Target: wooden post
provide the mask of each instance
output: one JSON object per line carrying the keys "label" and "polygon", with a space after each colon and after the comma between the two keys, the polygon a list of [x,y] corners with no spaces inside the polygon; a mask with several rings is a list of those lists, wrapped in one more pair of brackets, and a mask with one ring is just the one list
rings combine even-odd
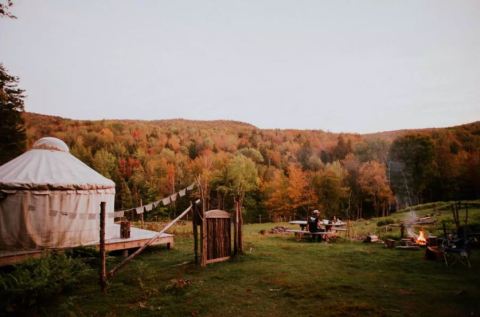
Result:
{"label": "wooden post", "polygon": [[237,202],[235,199],[235,211],[233,215],[233,255],[237,255],[238,251],[238,215]]}
{"label": "wooden post", "polygon": [[106,261],[105,238],[105,226],[106,212],[105,210],[106,202],[101,202],[100,207],[100,255],[101,265],[99,275],[100,273],[100,279],[99,284],[100,282],[101,291],[106,294],[106,285],[107,281],[106,268]]}
{"label": "wooden post", "polygon": [[239,254],[243,254],[243,234],[242,230],[243,226],[243,216],[241,208],[242,208],[241,204],[241,200],[239,199],[237,202],[237,206],[239,218],[238,225],[238,252]]}
{"label": "wooden post", "polygon": [[192,210],[192,223],[193,227],[194,247],[194,254],[195,264],[198,264],[198,234],[196,220],[197,216],[196,213],[198,213],[198,207],[195,202],[192,202],[193,207]]}
{"label": "wooden post", "polygon": [[347,219],[347,228],[346,235],[348,239],[351,239],[352,237],[351,228],[352,230],[351,226],[351,222],[350,219]]}
{"label": "wooden post", "polygon": [[460,225],[459,222],[459,213],[458,215],[459,204],[460,203],[456,202],[452,205],[452,210],[454,222],[456,226],[457,232],[458,230]]}
{"label": "wooden post", "polygon": [[202,203],[201,218],[202,222],[201,227],[201,238],[202,242],[201,265],[203,267],[205,267],[207,263],[207,257],[208,253],[207,248],[207,221],[205,213],[206,211],[206,201],[205,196],[206,195],[202,194]]}
{"label": "wooden post", "polygon": [[465,203],[465,225],[468,225],[468,215],[469,211],[468,209],[468,205],[469,204]]}
{"label": "wooden post", "polygon": [[405,238],[404,237],[405,229],[405,225],[402,223],[400,226],[400,231],[401,239]]}
{"label": "wooden post", "polygon": [[[143,215],[144,209],[143,211],[140,215],[141,228],[143,229],[144,227],[144,213]],[[140,206],[143,206],[143,201],[144,200],[140,199]]]}
{"label": "wooden post", "polygon": [[233,254],[236,255],[238,254],[238,213],[237,202],[235,199],[235,204],[234,221],[234,247]]}

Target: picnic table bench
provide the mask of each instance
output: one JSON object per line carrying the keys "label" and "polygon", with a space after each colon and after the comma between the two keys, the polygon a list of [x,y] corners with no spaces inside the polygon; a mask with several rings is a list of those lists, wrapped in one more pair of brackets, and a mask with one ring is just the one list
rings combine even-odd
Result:
{"label": "picnic table bench", "polygon": [[331,232],[321,231],[316,232],[312,232],[304,230],[300,230],[288,229],[290,230],[286,230],[286,232],[294,233],[295,236],[297,240],[301,240],[304,235],[319,236],[324,236],[330,234],[331,234]]}

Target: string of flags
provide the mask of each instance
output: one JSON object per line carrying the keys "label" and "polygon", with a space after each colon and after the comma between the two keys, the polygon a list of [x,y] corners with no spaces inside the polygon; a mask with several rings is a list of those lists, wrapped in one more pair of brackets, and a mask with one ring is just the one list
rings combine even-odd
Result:
{"label": "string of flags", "polygon": [[186,195],[186,193],[192,191],[195,187],[196,183],[194,182],[183,189],[179,190],[179,191],[168,196],[148,204],[133,208],[117,211],[114,212],[114,217],[123,217],[126,213],[134,210],[136,214],[143,214],[144,212],[148,212],[154,209],[160,205],[166,206],[171,203],[176,201],[178,197],[182,197]]}
{"label": "string of flags", "polygon": [[[166,206],[173,202],[177,201],[177,197],[182,197],[186,195],[186,193],[192,191],[195,187],[196,183],[195,182],[183,189],[171,195],[148,204],[133,208],[112,212],[107,213],[106,216],[108,218],[112,218],[123,217],[126,212],[134,211],[138,214],[151,211],[160,205]],[[79,213],[75,212],[71,212],[53,209],[49,209],[49,216],[55,217],[56,216],[68,216],[71,220],[76,218],[92,220],[100,217],[99,212]],[[32,206],[29,206],[29,211],[34,211],[36,207]]]}

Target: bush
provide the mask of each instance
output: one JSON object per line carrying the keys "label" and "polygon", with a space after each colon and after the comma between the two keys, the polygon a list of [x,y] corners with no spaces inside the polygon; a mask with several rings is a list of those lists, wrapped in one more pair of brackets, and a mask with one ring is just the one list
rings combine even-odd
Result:
{"label": "bush", "polygon": [[386,218],[386,219],[381,220],[377,222],[377,226],[379,227],[391,224],[394,224],[395,222],[394,220],[390,218]]}
{"label": "bush", "polygon": [[33,259],[15,266],[9,273],[2,273],[0,276],[0,305],[1,303],[0,315],[4,312],[18,312],[31,310],[44,300],[50,299],[52,295],[58,294],[72,286],[79,281],[88,272],[87,267],[81,260],[68,257],[62,254],[47,255],[39,259]]}

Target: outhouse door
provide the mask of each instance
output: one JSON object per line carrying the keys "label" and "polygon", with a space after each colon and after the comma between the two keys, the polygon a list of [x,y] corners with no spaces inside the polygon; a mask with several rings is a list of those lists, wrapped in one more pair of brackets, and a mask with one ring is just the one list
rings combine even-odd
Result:
{"label": "outhouse door", "polygon": [[231,255],[231,217],[228,212],[221,210],[211,210],[205,213],[207,226],[207,263],[221,262],[229,259]]}

